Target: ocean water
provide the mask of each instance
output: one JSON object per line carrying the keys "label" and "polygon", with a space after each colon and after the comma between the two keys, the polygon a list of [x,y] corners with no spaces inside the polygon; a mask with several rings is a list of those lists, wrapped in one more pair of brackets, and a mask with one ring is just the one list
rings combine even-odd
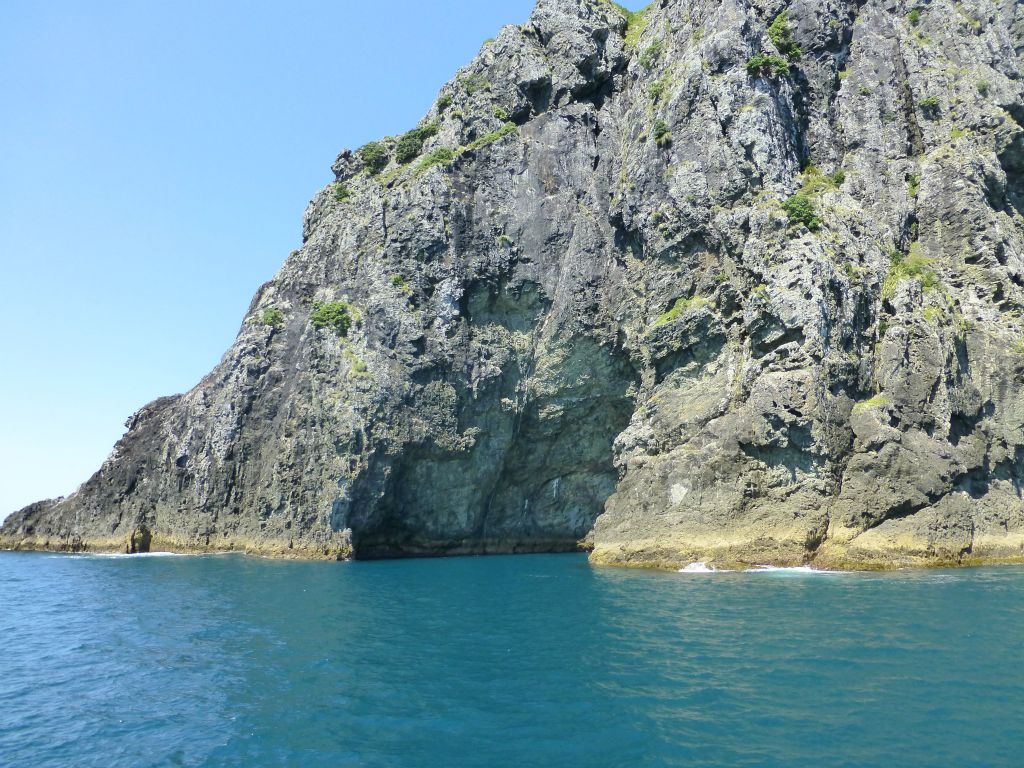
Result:
{"label": "ocean water", "polygon": [[660,573],[590,568],[582,555],[531,556],[336,564],[272,562],[235,556],[139,558],[0,553],[0,766],[73,766],[697,766],[1021,766],[1024,757],[1024,568],[866,575],[773,571],[753,573]]}

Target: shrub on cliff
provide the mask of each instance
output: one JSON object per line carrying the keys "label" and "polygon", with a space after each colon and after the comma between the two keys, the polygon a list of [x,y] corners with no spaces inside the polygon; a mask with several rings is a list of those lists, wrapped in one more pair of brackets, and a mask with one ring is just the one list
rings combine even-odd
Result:
{"label": "shrub on cliff", "polygon": [[673,137],[665,120],[657,120],[654,125],[652,133],[653,138],[657,146],[662,147],[667,147],[672,143]]}
{"label": "shrub on cliff", "polygon": [[359,149],[358,154],[369,172],[372,174],[377,174],[387,166],[390,158],[387,150],[385,146],[378,142],[370,142]]}
{"label": "shrub on cliff", "polygon": [[351,306],[347,302],[341,301],[325,303],[319,303],[314,304],[311,322],[317,329],[331,328],[337,332],[339,336],[346,337],[351,326],[352,318]]}
{"label": "shrub on cliff", "polygon": [[269,308],[263,312],[260,318],[260,323],[271,327],[277,329],[282,327],[284,323],[284,315],[278,308]]}
{"label": "shrub on cliff", "polygon": [[820,229],[821,221],[817,214],[816,208],[813,201],[805,194],[799,193],[787,199],[782,205],[783,209],[792,223],[800,223],[805,225],[810,231],[815,232]]}
{"label": "shrub on cliff", "polygon": [[754,76],[786,76],[789,72],[790,65],[787,60],[781,57],[762,53],[758,53],[749,59],[746,65],[747,72]]}
{"label": "shrub on cliff", "polygon": [[768,29],[768,35],[779,52],[791,62],[795,62],[800,60],[802,52],[795,40],[785,12],[781,12],[774,20]]}
{"label": "shrub on cliff", "polygon": [[436,121],[423,126],[415,128],[402,136],[397,144],[395,155],[397,162],[404,165],[413,161],[422,151],[423,145],[427,139],[437,134],[439,126]]}

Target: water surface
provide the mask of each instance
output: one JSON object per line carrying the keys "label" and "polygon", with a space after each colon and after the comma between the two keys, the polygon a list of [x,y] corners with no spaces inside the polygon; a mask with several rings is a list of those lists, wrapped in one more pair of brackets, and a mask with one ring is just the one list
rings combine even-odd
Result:
{"label": "water surface", "polygon": [[336,564],[273,562],[235,556],[139,558],[0,553],[0,765],[11,766],[516,766],[1019,766],[1024,744],[1024,568],[834,575],[778,571],[752,574],[673,574],[590,568],[582,555],[526,556]]}

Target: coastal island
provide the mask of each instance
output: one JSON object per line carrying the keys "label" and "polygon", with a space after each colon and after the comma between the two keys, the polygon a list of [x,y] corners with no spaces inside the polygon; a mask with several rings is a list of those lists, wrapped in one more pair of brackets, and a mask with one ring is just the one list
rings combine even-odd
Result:
{"label": "coastal island", "polygon": [[68,551],[243,551],[278,557],[346,559],[589,549],[594,563],[668,568],[762,564],[864,569],[1024,561],[1024,10],[1013,0],[937,1],[915,8],[875,3],[662,0],[634,13],[606,0],[540,0],[526,24],[505,27],[447,84],[417,127],[337,156],[333,182],[315,195],[304,215],[302,245],[256,293],[235,341],[218,366],[191,391],[144,406],[98,472],[69,497],[39,502],[9,517],[0,530],[2,548]]}

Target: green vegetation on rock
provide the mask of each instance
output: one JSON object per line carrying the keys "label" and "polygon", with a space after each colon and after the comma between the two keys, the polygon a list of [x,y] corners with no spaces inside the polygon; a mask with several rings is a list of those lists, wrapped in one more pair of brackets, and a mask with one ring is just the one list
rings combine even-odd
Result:
{"label": "green vegetation on rock", "polygon": [[821,224],[814,202],[804,193],[797,193],[783,202],[782,207],[792,224],[799,223],[805,226],[812,232],[819,231]]}
{"label": "green vegetation on rock", "polygon": [[347,200],[351,197],[351,190],[345,185],[340,183],[334,184],[334,198],[336,202],[343,202]]}
{"label": "green vegetation on rock", "polygon": [[506,122],[502,127],[479,138],[462,148],[460,151],[474,151],[482,147],[495,142],[517,130],[517,124],[510,122]]}
{"label": "green vegetation on rock", "polygon": [[459,81],[466,93],[471,95],[481,91],[491,89],[491,84],[483,74],[476,73],[462,76]]}
{"label": "green vegetation on rock", "polygon": [[921,313],[924,320],[932,324],[939,325],[941,324],[945,317],[944,311],[939,307],[935,305],[928,305],[922,309]]}
{"label": "green vegetation on rock", "polygon": [[664,120],[659,119],[654,124],[652,132],[652,137],[658,147],[667,147],[673,142],[673,136],[667,124]]}
{"label": "green vegetation on rock", "polygon": [[941,108],[939,99],[935,96],[930,96],[920,99],[919,106],[926,118],[933,120],[939,116]]}
{"label": "green vegetation on rock", "polygon": [[796,62],[800,60],[802,52],[795,40],[785,11],[778,14],[768,29],[768,35],[777,50],[791,62]]}
{"label": "green vegetation on rock", "polygon": [[746,64],[746,68],[749,74],[753,76],[784,76],[788,75],[790,67],[790,63],[785,59],[778,56],[759,53],[749,59]]}
{"label": "green vegetation on rock", "polygon": [[400,139],[396,147],[395,158],[399,164],[408,164],[421,154],[423,146],[426,140],[436,135],[439,129],[439,124],[435,121],[422,126],[418,127],[404,134]]}
{"label": "green vegetation on rock", "polygon": [[656,103],[664,96],[667,87],[666,78],[664,77],[654,81],[648,88],[648,92],[653,102]]}
{"label": "green vegetation on rock", "polygon": [[436,166],[443,166],[450,165],[454,160],[456,155],[455,151],[447,147],[441,147],[436,149],[426,156],[416,168],[416,174],[417,176]]}
{"label": "green vegetation on rock", "polygon": [[262,324],[277,329],[282,327],[284,323],[284,315],[278,308],[268,308],[261,314],[259,322]]}
{"label": "green vegetation on rock", "polygon": [[353,377],[365,377],[369,376],[368,367],[364,360],[353,351],[346,346],[342,353],[344,357],[348,362],[350,367],[350,375]]}
{"label": "green vegetation on rock", "polygon": [[625,38],[624,42],[627,49],[634,49],[638,44],[640,39],[648,24],[647,12],[648,7],[636,12],[631,12],[620,5],[613,3],[626,17],[627,23]]}
{"label": "green vegetation on rock", "polygon": [[358,155],[370,173],[375,175],[385,168],[388,164],[390,160],[389,154],[386,147],[381,142],[371,142],[358,149]]}
{"label": "green vegetation on rock", "polygon": [[922,254],[920,243],[914,243],[911,247],[909,254],[905,254],[895,249],[890,254],[890,268],[882,287],[882,298],[888,300],[894,297],[899,283],[906,280],[915,280],[921,283],[924,292],[939,290],[942,286],[938,274],[931,268],[932,260]]}
{"label": "green vegetation on rock", "polygon": [[814,165],[808,165],[802,173],[803,183],[800,193],[808,196],[836,190],[844,183],[846,176],[845,172],[841,169],[826,175]]}
{"label": "green vegetation on rock", "polygon": [[661,58],[664,52],[665,44],[663,39],[656,40],[644,51],[639,60],[640,64],[646,69],[652,68]]}
{"label": "green vegetation on rock", "polygon": [[854,414],[864,412],[873,409],[886,407],[892,403],[887,395],[880,393],[867,400],[855,403],[852,410]]}
{"label": "green vegetation on rock", "polygon": [[699,308],[710,303],[710,300],[701,296],[695,296],[691,298],[683,297],[676,299],[671,307],[654,321],[651,328],[656,328],[672,322],[677,319],[690,310]]}
{"label": "green vegetation on rock", "polygon": [[341,337],[346,337],[351,326],[353,316],[351,305],[343,301],[334,301],[334,302],[314,304],[312,313],[310,317],[312,323],[317,329],[331,328]]}
{"label": "green vegetation on rock", "polygon": [[397,273],[392,275],[390,279],[391,285],[406,294],[411,295],[413,291],[410,282],[402,275]]}

